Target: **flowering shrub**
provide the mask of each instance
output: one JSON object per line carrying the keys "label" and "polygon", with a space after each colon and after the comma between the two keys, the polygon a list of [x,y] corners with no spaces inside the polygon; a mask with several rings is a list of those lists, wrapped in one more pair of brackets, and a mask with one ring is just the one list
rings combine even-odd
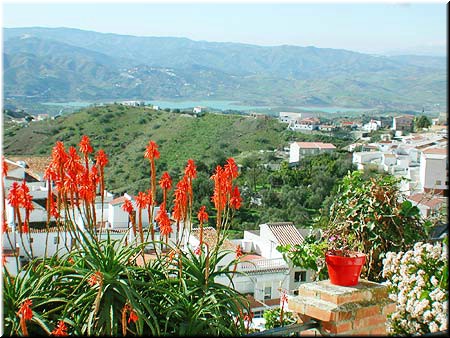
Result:
{"label": "flowering shrub", "polygon": [[390,291],[389,297],[396,303],[396,309],[390,316],[388,320],[388,332],[397,335],[412,335],[430,333],[447,330],[448,316],[448,293],[447,286],[448,274],[447,239],[444,243],[438,242],[434,244],[417,242],[412,250],[398,253],[388,252],[383,262],[384,266],[383,273]]}
{"label": "flowering shrub", "polygon": [[[237,165],[231,157],[223,167],[218,164],[211,178],[214,182],[213,202],[215,207],[217,239],[211,249],[201,236],[198,251],[182,246],[182,236],[169,243],[169,237],[175,226],[184,235],[183,227],[189,234],[193,223],[193,200],[192,183],[197,174],[194,160],[189,159],[183,176],[175,186],[171,203],[172,178],[166,171],[157,182],[155,161],[160,157],[157,144],[150,140],[143,157],[150,162],[150,188],[136,195],[136,213],[133,204],[127,199],[121,208],[129,215],[130,223],[128,231],[133,233],[134,240],[129,242],[125,233],[122,239],[113,240],[98,218],[95,202],[98,190],[104,196],[104,169],[109,160],[102,150],[97,151],[94,162],[89,157],[94,151],[87,136],[83,136],[79,145],[79,152],[73,146],[66,150],[64,144],[58,140],[52,151],[52,159],[44,175],[49,187],[47,209],[47,232],[51,219],[56,223],[57,232],[66,232],[76,239],[71,248],[64,241],[65,254],[58,252],[54,255],[35,258],[31,248],[24,252],[32,261],[19,269],[19,260],[16,254],[17,276],[12,276],[4,264],[3,270],[4,318],[4,334],[9,335],[161,335],[237,335],[245,332],[245,315],[250,313],[247,300],[233,288],[214,282],[217,276],[226,276],[231,281],[241,254],[239,249],[234,260],[223,264],[227,252],[221,249],[230,220],[241,203],[239,188],[233,183],[238,174]],[[20,240],[31,236],[29,229],[29,216],[32,211],[31,196],[25,182],[21,184],[15,182],[9,191],[8,202],[14,209],[14,220]],[[2,215],[2,233],[14,248],[12,230],[7,228],[5,211]],[[201,206],[197,216],[201,235],[208,216],[206,208]],[[153,259],[146,258],[144,249],[148,247],[158,248]],[[156,240],[152,219],[159,225],[161,240]],[[149,228],[144,230],[142,220],[147,209]],[[158,186],[162,191],[162,202],[156,200]],[[7,166],[3,163],[3,179],[7,174]],[[81,215],[82,224],[76,223],[77,215]],[[155,208],[159,204],[159,211],[155,215]],[[3,196],[6,190],[2,184]]]}

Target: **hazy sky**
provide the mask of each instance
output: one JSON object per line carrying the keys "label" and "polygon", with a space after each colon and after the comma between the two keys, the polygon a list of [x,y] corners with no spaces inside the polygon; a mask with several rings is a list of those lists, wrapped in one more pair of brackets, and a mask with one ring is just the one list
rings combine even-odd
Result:
{"label": "hazy sky", "polygon": [[94,5],[83,1],[59,4],[54,2],[40,3],[36,1],[21,3],[3,0],[3,27],[25,27],[34,26],[57,27],[69,27],[103,32],[145,36],[167,36],[186,37],[195,40],[238,42],[262,45],[280,45],[284,44],[347,49],[357,51],[375,53],[421,51],[425,53],[438,51],[444,55],[446,48],[447,9],[445,2],[428,2],[404,4],[380,2],[332,2],[315,4],[304,2],[289,2],[282,4],[263,2],[185,2],[164,4],[153,2],[112,2],[98,1]]}

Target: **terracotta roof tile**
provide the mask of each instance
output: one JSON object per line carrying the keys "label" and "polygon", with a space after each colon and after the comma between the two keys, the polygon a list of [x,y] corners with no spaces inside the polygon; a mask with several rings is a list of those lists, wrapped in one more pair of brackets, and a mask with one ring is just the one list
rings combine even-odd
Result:
{"label": "terracotta roof tile", "polygon": [[[215,228],[209,227],[204,227],[203,230],[203,238],[204,242],[208,244],[211,251],[215,247],[217,239],[217,233]],[[221,249],[230,250],[234,250],[236,249],[236,245],[231,242],[232,241],[226,240],[225,240],[222,245]],[[191,235],[197,238],[198,240],[200,229],[198,228],[193,228],[191,232]]]}
{"label": "terracotta roof tile", "polygon": [[[127,198],[125,196],[121,196],[119,197],[118,197],[114,199],[109,202],[110,204],[115,205],[124,203]],[[130,196],[132,197],[132,198],[131,202],[134,198],[134,196]]]}
{"label": "terracotta roof tile", "polygon": [[409,196],[407,199],[416,203],[424,205],[430,208],[434,208],[444,203],[445,199],[444,198],[431,195],[423,193],[419,193]]}
{"label": "terracotta roof tile", "polygon": [[337,148],[332,144],[330,143],[316,142],[296,142],[299,147],[301,148],[314,149],[318,148],[319,149],[333,149]]}
{"label": "terracotta roof tile", "polygon": [[15,162],[20,161],[24,161],[26,164],[27,169],[29,169],[31,173],[38,174],[44,174],[46,169],[51,161],[51,157],[47,156],[13,156],[7,158]]}
{"label": "terracotta roof tile", "polygon": [[268,223],[267,225],[270,230],[278,241],[280,245],[291,244],[293,245],[300,244],[305,240],[293,223],[289,222],[284,223]]}
{"label": "terracotta roof tile", "polygon": [[423,153],[428,154],[437,154],[442,155],[440,154],[446,155],[448,151],[448,149],[446,148],[428,148],[423,151]]}

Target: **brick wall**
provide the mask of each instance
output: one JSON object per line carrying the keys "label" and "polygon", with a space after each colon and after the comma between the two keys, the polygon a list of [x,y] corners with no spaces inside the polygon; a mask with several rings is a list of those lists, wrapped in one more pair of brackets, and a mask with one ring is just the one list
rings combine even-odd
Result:
{"label": "brick wall", "polygon": [[[307,322],[312,318],[320,323],[319,331],[320,335],[326,336],[343,335],[386,335],[386,325],[387,315],[395,310],[395,304],[389,300],[386,286],[377,283],[361,280],[355,287],[347,287],[332,285],[329,280],[316,282],[303,284],[300,286],[298,296],[289,300],[289,309],[297,313],[302,322]],[[304,332],[303,334],[311,334],[311,332]]]}

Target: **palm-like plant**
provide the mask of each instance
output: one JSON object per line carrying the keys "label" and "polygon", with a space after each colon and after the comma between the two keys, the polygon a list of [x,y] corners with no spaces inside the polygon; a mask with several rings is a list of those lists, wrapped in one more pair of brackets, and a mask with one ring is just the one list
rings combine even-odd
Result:
{"label": "palm-like plant", "polygon": [[[140,268],[136,264],[136,258],[141,252],[141,245],[131,246],[126,246],[123,241],[107,239],[100,241],[89,241],[83,233],[84,241],[80,248],[67,254],[66,259],[67,264],[59,268],[58,279],[54,281],[64,290],[70,290],[66,296],[68,301],[63,311],[64,316],[70,319],[75,333],[83,335],[116,335],[128,332],[141,335],[147,332],[156,335],[160,333],[159,326],[149,302],[137,291],[136,287],[141,281],[137,272]],[[152,289],[152,284],[145,283],[147,288]],[[122,318],[125,311],[126,319]]]}
{"label": "palm-like plant", "polygon": [[[55,324],[59,319],[60,310],[64,307],[67,301],[63,294],[54,283],[54,270],[50,268],[58,265],[58,258],[52,258],[45,261],[38,260],[34,260],[21,269],[16,276],[12,276],[7,269],[3,269],[3,298],[4,332],[7,335],[35,335],[50,334]],[[29,315],[24,314],[24,308],[29,308]]]}

